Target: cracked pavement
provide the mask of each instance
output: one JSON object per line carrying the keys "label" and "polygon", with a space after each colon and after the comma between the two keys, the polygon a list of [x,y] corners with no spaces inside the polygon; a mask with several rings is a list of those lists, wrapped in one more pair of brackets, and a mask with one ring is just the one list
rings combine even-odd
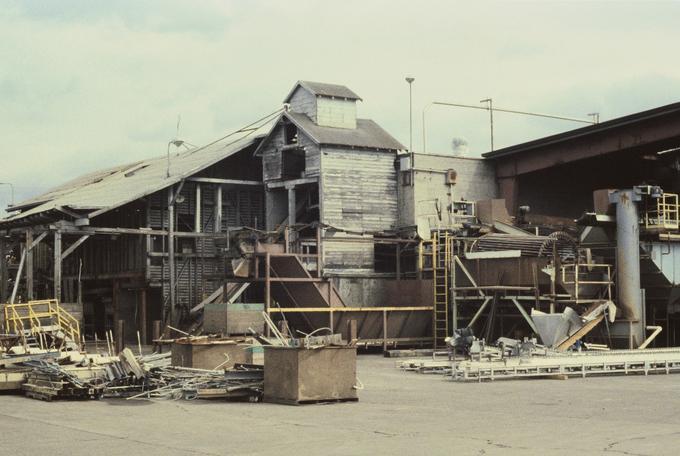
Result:
{"label": "cracked pavement", "polygon": [[0,396],[1,453],[10,455],[114,455],[262,455],[274,452],[335,455],[382,454],[474,455],[519,454],[553,455],[590,454],[655,455],[676,454],[680,438],[680,375],[667,375],[554,380],[503,381],[479,384],[454,384],[441,376],[402,372],[394,367],[395,360],[375,355],[363,355],[358,360],[358,374],[364,386],[358,403],[301,406],[297,407],[272,404],[230,403],[219,401],[137,401],[111,400],[80,402],[44,402],[11,395]]}

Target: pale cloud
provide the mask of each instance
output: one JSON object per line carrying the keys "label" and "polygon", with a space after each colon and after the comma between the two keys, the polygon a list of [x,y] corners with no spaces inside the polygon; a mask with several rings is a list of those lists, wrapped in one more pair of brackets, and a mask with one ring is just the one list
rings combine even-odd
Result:
{"label": "pale cloud", "polygon": [[[680,66],[672,61],[680,35],[677,25],[680,4],[672,2],[595,2],[313,1],[186,1],[172,0],[132,1],[63,0],[8,2],[0,13],[0,126],[3,142],[0,181],[11,181],[17,186],[17,199],[24,198],[86,171],[164,153],[168,139],[174,137],[177,114],[183,118],[180,136],[195,144],[205,143],[278,108],[287,91],[298,78],[347,84],[366,100],[358,107],[360,116],[373,118],[404,143],[408,144],[408,90],[403,76],[414,75],[414,146],[421,148],[421,111],[430,100],[441,100],[474,104],[493,96],[495,105],[579,117],[597,110],[603,120],[677,101],[680,90]],[[487,112],[432,108],[428,115],[428,150],[447,151],[454,135],[467,138],[474,156],[487,151],[489,142]],[[500,147],[579,126],[571,123],[496,115],[496,147]],[[8,191],[0,186],[0,205],[8,201]]]}

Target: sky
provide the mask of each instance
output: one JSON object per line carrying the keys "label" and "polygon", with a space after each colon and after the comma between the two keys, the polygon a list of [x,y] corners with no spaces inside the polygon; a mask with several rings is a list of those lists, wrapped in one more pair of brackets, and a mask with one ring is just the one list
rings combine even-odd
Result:
{"label": "sky", "polygon": [[[347,85],[365,100],[358,105],[359,117],[372,118],[408,147],[409,143],[409,89],[404,77],[413,76],[413,146],[416,152],[423,151],[422,112],[433,100],[482,106],[481,99],[492,98],[495,107],[583,118],[597,111],[602,121],[680,100],[680,64],[676,60],[680,31],[680,2],[429,1],[193,0],[48,0],[4,1],[0,14],[0,181],[13,183],[17,203],[85,172],[164,154],[169,140],[175,138],[180,117],[179,138],[201,146],[281,107],[283,99],[298,79]],[[453,138],[462,138],[469,143],[469,156],[479,156],[490,149],[488,111],[433,106],[426,109],[427,153],[450,153]],[[494,143],[498,148],[583,126],[575,122],[494,113]],[[10,186],[0,184],[0,208],[10,203]]]}

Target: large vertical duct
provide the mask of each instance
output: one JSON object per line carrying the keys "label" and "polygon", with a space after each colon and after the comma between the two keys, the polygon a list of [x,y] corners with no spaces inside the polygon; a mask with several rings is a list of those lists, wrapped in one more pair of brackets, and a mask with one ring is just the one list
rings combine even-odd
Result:
{"label": "large vertical duct", "polygon": [[629,324],[633,345],[638,346],[644,339],[644,313],[640,281],[640,253],[639,240],[640,234],[639,225],[638,202],[642,200],[640,188],[636,187],[632,189],[614,191],[610,196],[610,202],[616,203],[617,243],[617,259],[616,284],[618,292],[618,300],[617,305],[622,309],[624,318]]}

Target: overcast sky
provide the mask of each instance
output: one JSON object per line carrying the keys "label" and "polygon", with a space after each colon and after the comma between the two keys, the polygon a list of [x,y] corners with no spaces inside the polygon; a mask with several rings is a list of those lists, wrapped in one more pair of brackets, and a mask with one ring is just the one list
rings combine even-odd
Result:
{"label": "overcast sky", "polygon": [[[564,2],[346,1],[90,0],[28,1],[5,1],[0,12],[0,126],[1,141],[0,181],[14,183],[18,201],[87,171],[165,153],[167,141],[175,137],[177,115],[181,115],[180,138],[201,145],[276,109],[297,79],[345,84],[365,99],[359,106],[359,116],[374,119],[404,144],[409,142],[407,74],[414,77],[414,149],[422,150],[421,115],[423,107],[434,100],[473,104],[492,96],[495,106],[579,117],[598,111],[604,120],[680,100],[680,63],[676,62],[680,35],[680,2]],[[488,114],[484,111],[432,107],[427,114],[428,152],[449,152],[452,137],[466,138],[473,157],[489,150]],[[574,123],[496,113],[496,148],[581,126]],[[9,187],[0,185],[0,206],[9,203]]]}

